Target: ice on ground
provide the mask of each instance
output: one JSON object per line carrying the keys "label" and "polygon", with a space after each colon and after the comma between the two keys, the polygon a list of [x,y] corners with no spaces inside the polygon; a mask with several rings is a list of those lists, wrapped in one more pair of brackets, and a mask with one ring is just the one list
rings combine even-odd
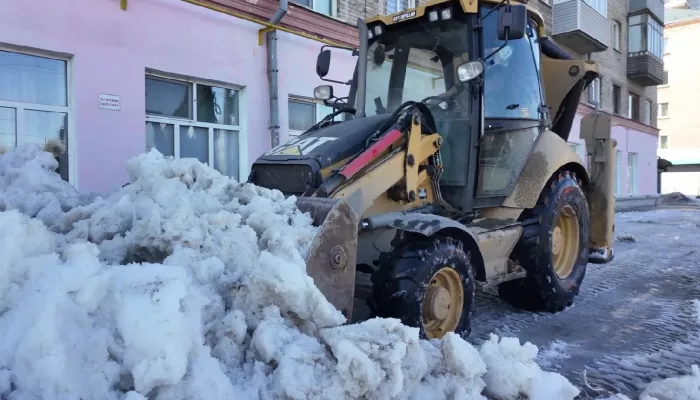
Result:
{"label": "ice on ground", "polygon": [[569,347],[569,344],[560,340],[555,340],[545,347],[539,350],[538,355],[536,359],[537,364],[544,367],[553,367],[557,360],[567,359],[571,357],[568,351]]}
{"label": "ice on ground", "polygon": [[634,235],[624,234],[622,235],[618,235],[616,238],[617,241],[622,242],[627,242],[632,243],[636,242],[636,238]]}
{"label": "ice on ground", "polygon": [[650,383],[640,395],[639,400],[695,400],[700,399],[700,370],[696,364],[691,367],[691,375],[670,378]]}
{"label": "ice on ground", "polygon": [[306,272],[304,257],[317,230],[308,215],[297,211],[292,197],[287,199],[279,192],[236,182],[192,159],[171,160],[153,150],[128,162],[131,184],[104,197],[85,197],[58,177],[53,156],[31,146],[0,155],[0,360],[0,398],[10,400],[91,400],[330,399],[483,399],[486,392],[499,399],[573,399],[579,391],[559,375],[541,370],[536,364],[537,348],[530,344],[520,345],[517,339],[493,337],[478,349],[452,333],[441,340],[421,341],[417,330],[392,319],[372,319],[359,324],[345,325],[345,317],[325,299]]}

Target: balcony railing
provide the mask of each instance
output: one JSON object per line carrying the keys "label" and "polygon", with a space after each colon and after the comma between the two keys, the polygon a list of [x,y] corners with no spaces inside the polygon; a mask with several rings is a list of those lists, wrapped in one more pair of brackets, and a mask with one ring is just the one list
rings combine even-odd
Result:
{"label": "balcony railing", "polygon": [[664,84],[665,79],[664,72],[664,62],[654,55],[647,51],[640,51],[642,52],[629,53],[627,60],[627,75],[629,79],[645,87]]}
{"label": "balcony railing", "polygon": [[610,25],[605,14],[597,10],[587,2],[583,0],[554,0],[552,15],[552,33],[555,40],[577,52],[582,53],[600,52],[606,50],[609,45],[610,33]]}

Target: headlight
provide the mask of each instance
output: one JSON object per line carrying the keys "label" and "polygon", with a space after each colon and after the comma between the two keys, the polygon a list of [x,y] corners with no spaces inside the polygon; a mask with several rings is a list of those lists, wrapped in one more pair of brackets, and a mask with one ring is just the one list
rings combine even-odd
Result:
{"label": "headlight", "polygon": [[333,90],[332,86],[328,85],[320,85],[314,89],[314,98],[318,100],[327,100],[333,97]]}
{"label": "headlight", "polygon": [[429,18],[430,22],[433,22],[438,20],[438,14],[437,10],[433,10],[429,12]]}
{"label": "headlight", "polygon": [[446,20],[451,19],[451,13],[452,9],[450,8],[446,8],[441,11],[441,18],[442,20]]}
{"label": "headlight", "polygon": [[483,65],[481,61],[471,61],[458,66],[457,71],[458,78],[460,82],[467,82],[479,76],[483,71]]}
{"label": "headlight", "polygon": [[380,25],[376,25],[374,28],[374,34],[378,36],[379,35],[382,33],[382,26]]}

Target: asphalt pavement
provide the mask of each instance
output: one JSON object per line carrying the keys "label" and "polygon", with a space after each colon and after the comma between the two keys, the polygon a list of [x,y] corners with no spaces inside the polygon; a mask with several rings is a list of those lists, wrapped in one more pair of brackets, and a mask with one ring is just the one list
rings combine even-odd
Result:
{"label": "asphalt pavement", "polygon": [[523,312],[515,310],[498,299],[497,294],[479,291],[472,323],[473,331],[467,339],[475,344],[481,343],[491,332],[504,336],[516,336],[540,347],[540,364],[545,369],[561,373],[582,390],[581,399],[595,399],[619,392],[634,399],[649,381],[689,374],[691,365],[700,363],[700,306],[694,301],[700,298],[700,208],[687,207],[658,209],[641,212],[620,213],[616,215],[615,259],[607,265],[589,264],[580,293],[571,307],[557,314]]}

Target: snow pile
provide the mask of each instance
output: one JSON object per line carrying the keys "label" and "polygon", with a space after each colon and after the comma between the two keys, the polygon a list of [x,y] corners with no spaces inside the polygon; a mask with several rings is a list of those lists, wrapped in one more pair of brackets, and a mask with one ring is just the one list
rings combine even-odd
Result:
{"label": "snow pile", "polygon": [[60,179],[55,172],[58,164],[53,154],[46,152],[40,146],[28,146],[22,151],[11,151],[0,155],[0,212],[9,209],[16,209],[28,216],[42,219],[48,226],[58,223],[63,213],[77,206],[86,204],[90,199],[86,196],[82,195],[68,183]]}
{"label": "snow pile", "polygon": [[666,194],[660,196],[661,202],[664,204],[675,205],[673,204],[684,205],[700,205],[700,197],[693,198],[689,197],[684,194],[680,192],[674,192]]}
{"label": "snow pile", "polygon": [[542,371],[535,362],[538,348],[528,343],[521,347],[517,339],[493,337],[478,350],[453,333],[438,341],[419,340],[418,330],[393,319],[373,319],[360,324],[342,325],[346,318],[325,299],[306,272],[304,256],[317,230],[308,215],[300,213],[281,193],[233,181],[197,161],[166,159],[153,150],[128,162],[131,184],[104,198],[87,199],[57,177],[53,157],[34,146],[0,155],[0,374],[0,398],[9,400],[38,399],[162,400],[257,399],[484,399],[483,392],[500,399],[514,399],[523,394],[532,399],[573,399],[579,391],[559,375]]}

